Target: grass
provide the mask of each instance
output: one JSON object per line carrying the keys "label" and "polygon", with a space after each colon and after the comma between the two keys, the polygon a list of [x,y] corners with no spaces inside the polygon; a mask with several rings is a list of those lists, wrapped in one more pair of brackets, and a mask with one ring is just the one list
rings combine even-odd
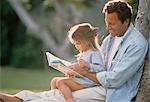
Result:
{"label": "grass", "polygon": [[22,90],[40,91],[50,90],[49,89],[49,84],[52,78],[56,76],[61,76],[63,75],[59,72],[54,70],[49,70],[48,68],[38,69],[25,69],[17,68],[5,67],[1,67],[0,70],[0,91],[6,93],[13,94],[18,92]]}

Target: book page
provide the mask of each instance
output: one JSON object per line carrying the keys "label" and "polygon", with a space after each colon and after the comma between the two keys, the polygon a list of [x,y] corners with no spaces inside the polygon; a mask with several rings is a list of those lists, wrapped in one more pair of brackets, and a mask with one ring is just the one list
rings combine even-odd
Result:
{"label": "book page", "polygon": [[49,66],[50,66],[55,69],[65,74],[67,74],[68,71],[70,71],[76,76],[83,77],[83,76],[73,70],[68,67],[69,65],[70,67],[71,63],[65,60],[59,58],[48,52],[46,52],[46,54]]}
{"label": "book page", "polygon": [[60,61],[61,62],[66,66],[70,66],[71,64],[71,63],[65,60],[59,58],[48,52],[46,52],[47,60],[48,60],[48,64],[51,65],[52,62],[56,60]]}

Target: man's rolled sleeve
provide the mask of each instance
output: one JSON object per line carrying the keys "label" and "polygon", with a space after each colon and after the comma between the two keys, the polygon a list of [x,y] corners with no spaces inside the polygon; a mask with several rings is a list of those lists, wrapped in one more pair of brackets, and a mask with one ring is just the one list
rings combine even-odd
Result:
{"label": "man's rolled sleeve", "polygon": [[101,85],[105,87],[109,86],[111,85],[107,82],[106,71],[103,71],[98,73],[97,72],[96,77],[99,82],[100,84],[101,82]]}

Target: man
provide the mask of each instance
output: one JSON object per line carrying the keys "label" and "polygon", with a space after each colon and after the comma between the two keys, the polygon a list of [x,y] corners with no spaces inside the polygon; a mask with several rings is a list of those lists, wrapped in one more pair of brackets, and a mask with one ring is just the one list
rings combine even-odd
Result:
{"label": "man", "polygon": [[115,1],[109,1],[105,6],[103,10],[104,15],[105,13],[105,18],[106,26],[110,34],[105,38],[103,42],[101,47],[101,51],[103,55],[104,61],[106,66],[105,67],[106,71],[101,72],[97,73],[90,73],[86,71],[82,71],[77,65],[76,71],[94,81],[101,84],[106,90],[106,102],[131,102],[135,99],[139,86],[140,79],[142,74],[144,64],[144,60],[147,52],[148,46],[148,44],[146,40],[140,32],[135,28],[134,28],[132,23],[131,22],[131,7],[126,3],[121,1],[117,1],[113,0]]}
{"label": "man", "polygon": [[[143,69],[145,57],[147,52],[148,46],[148,44],[146,40],[141,33],[134,28],[131,22],[131,7],[125,2],[113,0],[114,1],[109,1],[104,7],[103,12],[105,15],[105,20],[107,28],[110,34],[105,38],[101,46],[101,53],[103,56],[106,71],[95,73],[89,72],[79,67],[79,65],[76,65],[74,70],[86,77],[96,82],[101,84],[102,86],[80,90],[73,93],[73,96],[78,99],[82,102],[133,102],[138,90],[139,86],[139,84]],[[29,94],[27,91],[28,95],[29,97]]]}

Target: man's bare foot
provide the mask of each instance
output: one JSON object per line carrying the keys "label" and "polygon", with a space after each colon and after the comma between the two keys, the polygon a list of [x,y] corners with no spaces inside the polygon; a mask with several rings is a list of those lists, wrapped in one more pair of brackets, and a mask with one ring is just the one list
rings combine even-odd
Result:
{"label": "man's bare foot", "polygon": [[0,93],[0,102],[23,102],[23,100],[15,96],[6,94]]}

